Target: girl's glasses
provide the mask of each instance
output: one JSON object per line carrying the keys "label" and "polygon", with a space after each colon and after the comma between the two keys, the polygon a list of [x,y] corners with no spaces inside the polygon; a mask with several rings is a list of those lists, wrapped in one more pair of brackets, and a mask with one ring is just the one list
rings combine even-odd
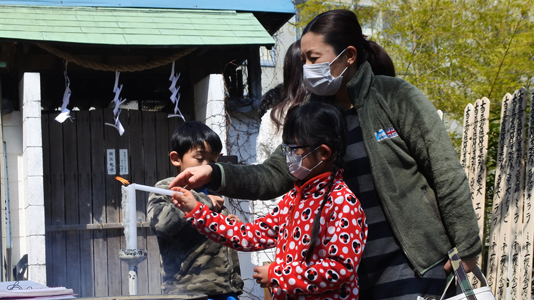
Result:
{"label": "girl's glasses", "polygon": [[302,146],[292,145],[282,144],[281,146],[283,154],[286,156],[289,154],[293,154],[294,150],[302,148],[312,147],[309,145],[300,145]]}

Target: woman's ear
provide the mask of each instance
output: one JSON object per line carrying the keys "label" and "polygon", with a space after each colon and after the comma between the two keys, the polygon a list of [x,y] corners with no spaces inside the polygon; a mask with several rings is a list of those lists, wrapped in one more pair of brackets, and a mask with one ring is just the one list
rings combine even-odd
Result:
{"label": "woman's ear", "polygon": [[172,151],[171,153],[170,151],[169,157],[172,165],[176,166],[176,167],[180,168],[181,164],[181,159],[179,157],[178,153],[176,151]]}
{"label": "woman's ear", "polygon": [[345,52],[347,59],[347,65],[349,66],[357,62],[357,49],[353,46],[348,46],[346,51]]}
{"label": "woman's ear", "polygon": [[330,147],[324,144],[323,144],[319,146],[318,152],[320,156],[320,160],[325,161],[326,161],[331,158],[332,154],[332,151]]}

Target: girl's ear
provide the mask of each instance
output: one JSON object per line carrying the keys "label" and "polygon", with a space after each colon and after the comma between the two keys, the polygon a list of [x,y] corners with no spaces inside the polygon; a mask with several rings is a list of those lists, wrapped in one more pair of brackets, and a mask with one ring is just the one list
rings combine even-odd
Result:
{"label": "girl's ear", "polygon": [[332,154],[332,149],[328,146],[324,144],[323,144],[319,147],[318,151],[320,155],[320,160],[325,161],[326,161],[331,158]]}
{"label": "girl's ear", "polygon": [[180,168],[181,163],[181,159],[179,157],[178,153],[175,151],[171,151],[169,155],[172,166],[173,165],[179,168]]}

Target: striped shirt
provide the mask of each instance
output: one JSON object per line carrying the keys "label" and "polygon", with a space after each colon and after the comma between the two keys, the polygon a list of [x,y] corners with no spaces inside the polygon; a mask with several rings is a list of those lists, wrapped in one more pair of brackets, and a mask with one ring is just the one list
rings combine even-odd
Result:
{"label": "striped shirt", "polygon": [[344,177],[346,183],[360,201],[367,218],[368,228],[368,238],[358,273],[360,280],[360,300],[377,299],[409,299],[414,300],[419,296],[425,297],[434,296],[438,299],[444,291],[446,275],[443,269],[444,262],[436,266],[427,272],[420,278],[413,271],[408,260],[395,237],[382,209],[373,181],[369,159],[366,152],[359,120],[354,109],[346,111],[346,119],[348,126],[348,135],[347,148],[343,168],[345,170]]}

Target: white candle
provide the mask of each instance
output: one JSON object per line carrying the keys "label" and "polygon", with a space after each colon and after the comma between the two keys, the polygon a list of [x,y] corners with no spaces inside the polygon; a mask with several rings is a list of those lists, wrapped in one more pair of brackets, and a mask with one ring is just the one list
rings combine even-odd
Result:
{"label": "white candle", "polygon": [[134,186],[131,185],[127,186],[122,186],[122,194],[123,198],[121,203],[122,207],[124,232],[126,243],[126,249],[137,249],[137,233],[136,210],[136,191]]}
{"label": "white candle", "polygon": [[184,194],[180,192],[175,192],[170,190],[162,189],[140,184],[133,183],[126,186],[122,186],[122,224],[124,227],[124,236],[126,240],[126,249],[137,249],[137,205],[135,193],[136,190],[163,195],[171,196],[175,193]]}
{"label": "white candle", "polygon": [[[171,190],[163,189],[144,185],[136,184],[130,184],[127,186],[122,186],[123,200],[122,198],[123,221],[124,231],[126,242],[126,249],[137,249],[137,223],[136,194],[136,190],[139,190],[158,194],[167,195],[172,197],[175,192]],[[178,192],[176,192],[182,194],[184,193]]]}
{"label": "white candle", "polygon": [[[137,184],[134,183],[127,186],[129,187],[134,185],[134,189],[143,191],[150,192],[158,194],[167,195],[172,197],[175,192],[175,191],[170,190],[166,189],[157,188],[149,186]],[[181,192],[176,192],[179,193],[183,195],[183,193]]]}

